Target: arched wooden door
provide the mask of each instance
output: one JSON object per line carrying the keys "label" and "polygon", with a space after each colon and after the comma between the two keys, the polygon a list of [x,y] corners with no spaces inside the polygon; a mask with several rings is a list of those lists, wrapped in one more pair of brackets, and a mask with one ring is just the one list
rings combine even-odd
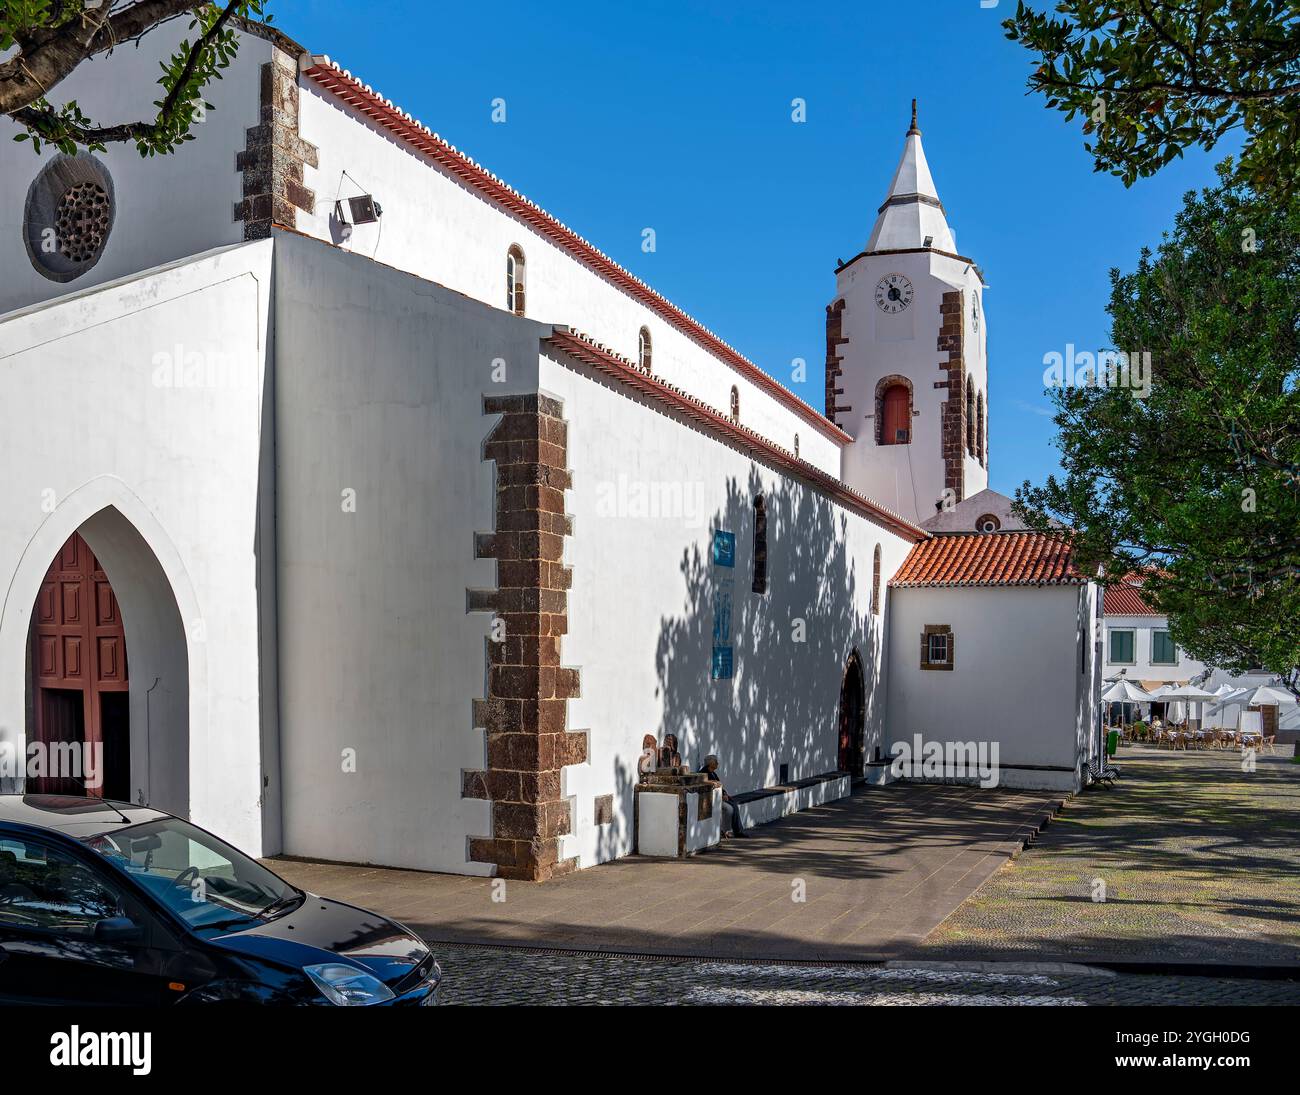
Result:
{"label": "arched wooden door", "polygon": [[865,680],[859,655],[856,650],[850,654],[843,678],[839,704],[839,746],[838,769],[852,774],[855,778],[863,775],[865,760],[864,752],[865,740]]}
{"label": "arched wooden door", "polygon": [[32,659],[35,739],[48,745],[62,742],[83,743],[102,752],[102,781],[99,787],[87,787],[85,779],[64,773],[29,781],[28,790],[38,793],[90,795],[130,800],[129,688],[125,637],[120,609],[108,578],[82,537],[75,532],[65,543],[49,567],[38,594],[32,623]]}

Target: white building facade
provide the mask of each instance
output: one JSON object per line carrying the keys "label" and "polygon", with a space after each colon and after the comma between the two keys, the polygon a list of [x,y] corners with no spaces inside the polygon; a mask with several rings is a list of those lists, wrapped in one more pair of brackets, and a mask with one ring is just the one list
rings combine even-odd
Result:
{"label": "white building facade", "polygon": [[[334,64],[275,34],[250,31],[194,142],[143,165],[132,148],[76,157],[9,155],[0,167],[0,457],[9,473],[0,484],[0,736],[14,746],[70,739],[102,747],[106,789],[183,814],[251,851],[537,879],[634,851],[634,787],[643,736],[675,734],[688,761],[715,752],[736,792],[840,770],[860,775],[896,739],[944,718],[892,664],[893,576],[931,535],[918,521],[987,485],[987,385],[978,269],[954,250],[914,126],[867,251],[841,270],[828,324],[828,413],[817,411],[570,230]],[[65,89],[129,114],[168,42],[159,30],[134,54],[83,65]],[[1042,591],[1040,627],[1077,633],[1078,588]],[[875,430],[882,400],[907,429],[883,443]],[[1077,730],[1077,681],[1060,717]]]}

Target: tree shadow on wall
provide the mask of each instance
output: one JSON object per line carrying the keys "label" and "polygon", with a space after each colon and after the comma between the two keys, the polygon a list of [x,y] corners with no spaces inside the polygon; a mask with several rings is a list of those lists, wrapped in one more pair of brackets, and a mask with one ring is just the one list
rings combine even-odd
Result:
{"label": "tree shadow on wall", "polygon": [[[784,763],[792,780],[838,769],[838,715],[841,681],[851,650],[858,648],[865,676],[865,757],[870,758],[880,740],[872,725],[884,711],[877,653],[882,618],[869,612],[873,538],[862,548],[862,575],[846,545],[849,515],[809,488],[786,482],[767,488],[754,468],[744,488],[736,477],[728,480],[726,501],[679,563],[685,589],[682,614],[662,618],[656,658],[663,713],[659,735],[678,734],[684,761],[697,768],[708,753],[717,753],[727,789],[735,794],[776,783]],[[731,680],[711,680],[715,620],[729,591],[733,674]],[[764,496],[767,522],[767,593],[753,593],[755,497]],[[735,567],[714,566],[711,548],[714,529],[736,533]]]}

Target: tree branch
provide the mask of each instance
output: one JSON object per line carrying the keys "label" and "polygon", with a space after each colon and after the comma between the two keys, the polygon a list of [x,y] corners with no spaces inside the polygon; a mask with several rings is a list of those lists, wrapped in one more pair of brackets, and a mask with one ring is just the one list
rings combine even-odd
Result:
{"label": "tree branch", "polygon": [[113,13],[107,1],[100,12],[82,11],[78,16],[43,36],[34,49],[22,51],[0,65],[0,113],[17,116],[17,112],[46,96],[86,58],[109,49],[123,39],[138,36],[165,19],[203,5],[193,0],[140,0],[130,7]]}

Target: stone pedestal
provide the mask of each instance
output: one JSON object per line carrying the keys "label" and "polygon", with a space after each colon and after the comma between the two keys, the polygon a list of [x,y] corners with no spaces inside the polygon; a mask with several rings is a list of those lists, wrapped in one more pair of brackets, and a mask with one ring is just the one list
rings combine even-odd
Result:
{"label": "stone pedestal", "polygon": [[703,781],[690,783],[668,782],[650,782],[637,785],[637,852],[642,855],[664,857],[683,857],[720,842],[721,836],[721,790],[715,785]]}

